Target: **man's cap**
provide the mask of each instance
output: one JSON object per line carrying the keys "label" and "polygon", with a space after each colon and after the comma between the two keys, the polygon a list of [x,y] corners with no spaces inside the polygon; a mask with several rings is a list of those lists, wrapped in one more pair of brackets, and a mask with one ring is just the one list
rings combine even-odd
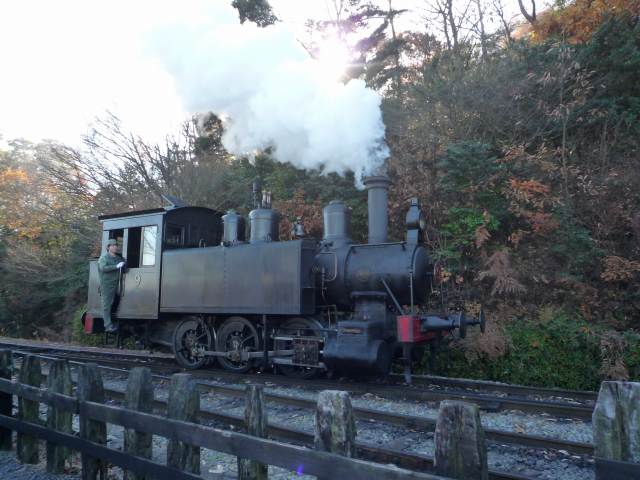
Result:
{"label": "man's cap", "polygon": [[117,246],[117,240],[115,239],[110,239],[108,240],[106,245],[108,246],[115,245]]}

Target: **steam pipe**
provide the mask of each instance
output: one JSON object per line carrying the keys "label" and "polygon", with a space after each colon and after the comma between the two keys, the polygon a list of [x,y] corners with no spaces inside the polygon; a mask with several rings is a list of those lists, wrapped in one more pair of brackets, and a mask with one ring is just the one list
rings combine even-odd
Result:
{"label": "steam pipe", "polygon": [[363,182],[368,192],[368,240],[370,244],[383,243],[387,242],[388,230],[388,191],[390,180],[386,175],[379,175],[365,178]]}

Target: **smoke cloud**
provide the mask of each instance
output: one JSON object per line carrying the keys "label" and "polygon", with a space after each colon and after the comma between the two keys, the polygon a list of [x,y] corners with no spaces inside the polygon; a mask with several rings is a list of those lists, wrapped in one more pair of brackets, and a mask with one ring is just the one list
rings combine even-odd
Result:
{"label": "smoke cloud", "polygon": [[272,147],[276,160],[307,169],[314,169],[342,174],[351,169],[358,175],[370,173],[381,167],[388,155],[388,149],[384,141],[385,130],[380,109],[380,96],[359,80],[352,80],[345,84],[329,77],[320,64],[311,58],[297,40],[293,31],[283,23],[261,28],[249,22],[240,25],[237,11],[225,2],[210,1],[179,6],[181,10],[152,32],[149,45],[173,77],[187,109],[193,113],[212,111],[223,119],[226,129],[222,142],[230,152],[237,155],[247,155]]}

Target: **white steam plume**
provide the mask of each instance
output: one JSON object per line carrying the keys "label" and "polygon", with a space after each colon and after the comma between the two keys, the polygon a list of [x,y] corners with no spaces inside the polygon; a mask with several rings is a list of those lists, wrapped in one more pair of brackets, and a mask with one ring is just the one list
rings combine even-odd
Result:
{"label": "white steam plume", "polygon": [[282,23],[260,29],[251,22],[239,23],[237,11],[225,2],[217,1],[189,4],[190,9],[181,4],[179,16],[169,20],[151,36],[151,45],[175,79],[180,94],[191,112],[213,112],[225,119],[226,127],[223,143],[232,154],[241,155],[272,147],[277,161],[290,163],[300,168],[342,173],[352,169],[357,175],[371,173],[381,166],[388,155],[380,106],[380,96],[359,80],[352,80],[345,84],[328,77],[319,63],[312,59],[297,40],[292,30]]}

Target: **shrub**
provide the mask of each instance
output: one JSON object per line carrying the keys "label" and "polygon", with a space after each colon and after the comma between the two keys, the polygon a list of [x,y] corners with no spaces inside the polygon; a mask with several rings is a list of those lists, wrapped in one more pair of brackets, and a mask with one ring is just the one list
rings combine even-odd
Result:
{"label": "shrub", "polygon": [[103,337],[100,335],[89,335],[84,332],[81,317],[88,307],[84,304],[79,307],[75,312],[72,318],[71,331],[71,342],[89,346],[102,346],[103,342]]}
{"label": "shrub", "polygon": [[[588,390],[597,390],[600,380],[615,376],[615,372],[627,372],[631,380],[640,380],[640,333],[626,332],[623,336],[623,344],[613,332],[597,328],[583,320],[563,313],[558,313],[552,319],[514,321],[504,326],[504,332],[508,339],[508,348],[502,356],[493,359],[474,348],[472,355],[468,355],[461,342],[455,341],[448,345],[448,354],[438,356],[436,363],[439,373],[457,377],[476,378],[536,386]],[[608,354],[615,353],[613,357]]]}

